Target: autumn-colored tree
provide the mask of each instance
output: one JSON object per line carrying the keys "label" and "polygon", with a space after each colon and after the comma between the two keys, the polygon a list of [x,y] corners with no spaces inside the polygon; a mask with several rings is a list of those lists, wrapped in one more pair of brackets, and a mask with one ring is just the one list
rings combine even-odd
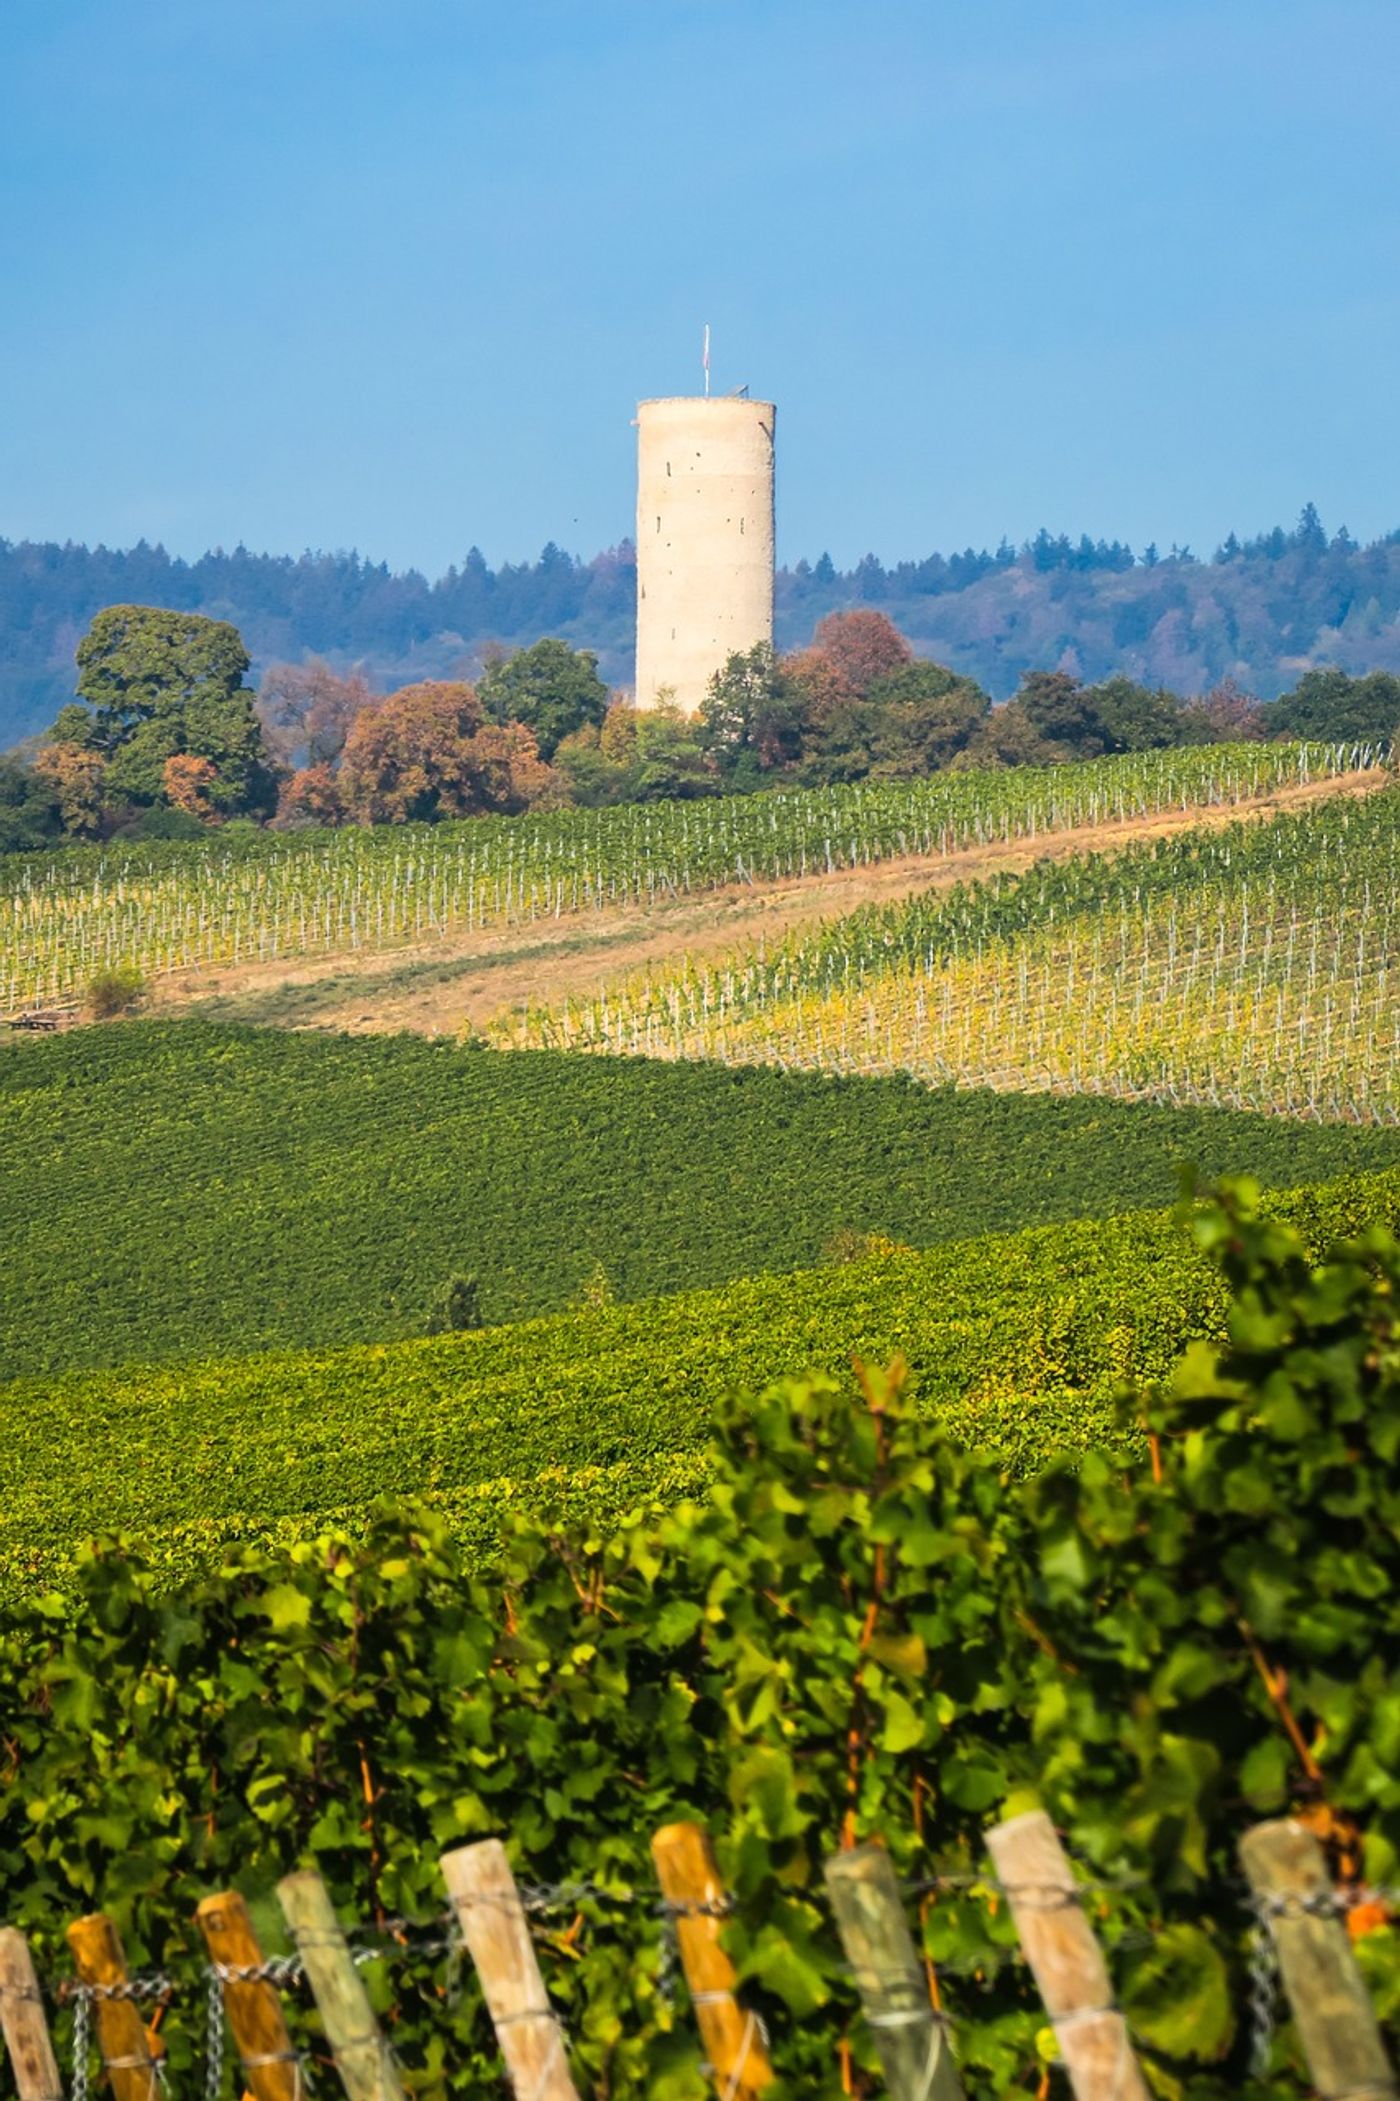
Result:
{"label": "autumn-colored tree", "polygon": [[605,757],[617,763],[625,763],[635,756],[639,711],[631,701],[618,698],[610,704],[599,730],[599,747]]}
{"label": "autumn-colored tree", "polygon": [[164,796],[172,807],[183,810],[203,822],[217,822],[217,815],[210,798],[210,792],[217,777],[217,770],[211,760],[194,754],[178,753],[166,759],[163,771]]}
{"label": "autumn-colored tree", "polygon": [[822,650],[813,645],[804,649],[789,653],[781,659],[783,672],[793,690],[802,696],[807,716],[815,722],[828,716],[852,697],[843,675]]}
{"label": "autumn-colored tree", "polygon": [[819,622],[814,633],[813,648],[825,657],[840,684],[842,698],[865,699],[878,681],[889,677],[913,659],[912,647],[888,616],[871,608],[830,614]]}
{"label": "autumn-colored tree", "polygon": [[540,759],[534,735],[521,724],[487,725],[475,689],[465,682],[424,681],[405,688],[358,714],[346,739],[339,784],[348,812],[362,823],[425,821],[495,812],[509,815],[563,798],[559,776]]}
{"label": "autumn-colored tree", "polygon": [[345,802],[335,773],[329,764],[321,763],[297,771],[282,782],[275,822],[279,828],[292,828],[307,825],[336,825],[344,822],[346,815]]}
{"label": "autumn-colored tree", "polygon": [[1233,678],[1227,677],[1202,697],[1188,704],[1185,713],[1188,718],[1198,718],[1211,738],[1220,741],[1262,741],[1267,733],[1268,721],[1265,708],[1257,697],[1246,692]]}
{"label": "autumn-colored tree", "polygon": [[321,658],[313,657],[303,664],[275,663],[268,666],[259,685],[257,712],[270,748],[282,763],[313,769],[338,762],[353,720],[365,708],[374,704],[376,696],[358,669],[342,677]]}
{"label": "autumn-colored tree", "polygon": [[567,799],[561,778],[540,756],[535,735],[522,723],[499,725],[487,723],[469,740],[467,755],[472,781],[466,805],[457,814],[517,814],[525,810],[560,807]]}
{"label": "autumn-colored tree", "polygon": [[100,752],[69,742],[57,742],[41,749],[34,758],[33,772],[55,795],[65,833],[75,839],[88,839],[100,836],[106,764]]}

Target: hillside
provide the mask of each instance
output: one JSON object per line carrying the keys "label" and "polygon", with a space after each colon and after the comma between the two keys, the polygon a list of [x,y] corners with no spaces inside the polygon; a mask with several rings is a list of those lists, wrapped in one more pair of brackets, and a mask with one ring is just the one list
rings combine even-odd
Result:
{"label": "hillside", "polygon": [[522,1020],[505,1016],[494,1031],[499,1041],[844,1072],[904,1072],[922,1080],[1185,1101],[1381,1123],[1400,1123],[1400,1004],[1394,975],[1400,952],[1394,873],[1400,861],[1400,789],[1390,787],[1363,800],[1332,797],[1256,824],[1192,829],[1108,855],[1083,856],[849,915],[770,947],[753,945],[718,964],[681,962]]}
{"label": "hillside", "polygon": [[[786,1277],[741,1279],[724,1288],[426,1341],[24,1381],[0,1389],[7,1435],[0,1447],[0,1589],[59,1579],[78,1544],[92,1532],[126,1531],[167,1575],[208,1566],[227,1543],[300,1537],[331,1520],[359,1529],[378,1495],[407,1493],[433,1501],[477,1552],[488,1555],[510,1507],[607,1524],[635,1506],[673,1500],[699,1486],[711,1412],[734,1389],[754,1392],[783,1375],[815,1369],[848,1375],[852,1353],[872,1364],[907,1359],[922,1411],[938,1414],[962,1443],[991,1448],[1017,1472],[1031,1472],[1053,1455],[1132,1440],[1115,1418],[1117,1382],[1163,1376],[1187,1340],[1220,1332],[1228,1295],[1219,1274],[1165,1212],[1103,1221],[1087,1220]],[[1316,1250],[1368,1223],[1400,1219],[1400,1171],[1273,1198]]]}
{"label": "hillside", "polygon": [[548,1053],[505,1053],[403,1037],[350,1039],[194,1023],[137,1022],[13,1044],[0,1053],[0,1324],[8,1372],[395,1339],[424,1333],[432,1301],[453,1272],[477,1275],[484,1319],[503,1323],[609,1296],[630,1301],[820,1263],[839,1237],[875,1234],[917,1247],[994,1231],[1166,1201],[1185,1157],[1207,1172],[1247,1169],[1277,1185],[1400,1162],[1400,1131],[1328,1128],[1248,1115],[921,1088],[900,1078],[872,1082]]}
{"label": "hillside", "polygon": [[956,853],[1193,808],[1218,809],[1347,778],[1358,765],[1374,768],[1375,752],[1337,744],[1238,744],[1142,752],[1073,765],[945,772],[916,780],[870,780],[846,786],[412,825],[241,834],[218,831],[190,842],[119,842],[0,857],[0,1014],[82,992],[98,969],[131,964],[152,979],[221,964],[267,964],[312,956],[401,950],[457,932],[591,919],[725,889],[921,857],[935,870]]}
{"label": "hillside", "polygon": [[[855,605],[878,604],[926,654],[974,677],[998,699],[1009,695],[1025,670],[1063,665],[1090,681],[1120,673],[1191,694],[1229,677],[1267,699],[1286,689],[1311,664],[1400,671],[1400,532],[1361,548],[1343,530],[1329,538],[1309,506],[1295,532],[1274,531],[1242,543],[1232,534],[1210,561],[1146,550],[1138,560],[1120,543],[1042,534],[1026,546],[883,564],[871,555],[845,573],[825,558],[778,572],[777,639],[782,648],[803,644],[822,615]],[[490,644],[517,647],[548,633],[597,651],[610,682],[630,682],[636,563],[628,542],[582,563],[550,543],[537,562],[490,567],[476,549],[436,581],[349,555],[257,556],[242,548],[185,562],[143,543],[130,550],[0,541],[0,749],[44,727],[73,693],[73,649],[94,614],[109,603],[139,602],[204,613],[237,624],[259,668],[316,652],[343,669],[356,663],[384,690],[412,679],[473,674]]]}

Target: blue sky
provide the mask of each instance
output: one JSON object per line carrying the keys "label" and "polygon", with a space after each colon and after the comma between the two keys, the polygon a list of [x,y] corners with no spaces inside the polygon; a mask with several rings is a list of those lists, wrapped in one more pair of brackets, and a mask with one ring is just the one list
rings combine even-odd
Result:
{"label": "blue sky", "polygon": [[900,557],[1052,529],[1211,548],[1224,533],[1291,521],[1306,498],[1362,538],[1400,525],[1400,126],[1400,6],[1390,0],[643,0],[5,0],[0,12],[0,535],[267,548],[344,547],[435,573],[475,541],[493,561],[532,556],[548,538],[588,554],[631,529],[634,399],[697,386],[701,324],[712,323],[716,389],[744,382],[778,400],[780,554]]}

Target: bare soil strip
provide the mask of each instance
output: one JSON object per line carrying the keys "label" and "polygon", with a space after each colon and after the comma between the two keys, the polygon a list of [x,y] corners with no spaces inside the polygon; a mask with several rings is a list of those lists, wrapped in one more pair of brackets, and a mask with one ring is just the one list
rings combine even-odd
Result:
{"label": "bare soil strip", "polygon": [[864,904],[894,902],[934,888],[1091,852],[1101,852],[1199,827],[1263,818],[1338,794],[1363,795],[1387,784],[1393,777],[1380,769],[1290,787],[1251,802],[1208,808],[1195,807],[964,850],[946,857],[909,856],[838,872],[752,885],[734,885],[646,908],[634,906],[523,925],[470,930],[412,947],[194,970],[163,979],[152,994],[155,1010],[360,1033],[410,1031],[436,1036],[478,1027],[505,1011],[595,992],[645,966],[676,961],[684,954],[713,956],[747,942],[845,914]]}

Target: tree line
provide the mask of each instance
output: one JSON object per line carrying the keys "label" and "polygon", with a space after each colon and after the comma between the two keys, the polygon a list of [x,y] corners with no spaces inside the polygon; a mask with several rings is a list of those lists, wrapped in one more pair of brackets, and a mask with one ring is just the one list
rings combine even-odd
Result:
{"label": "tree line", "polygon": [[[796,647],[826,613],[874,606],[888,613],[919,651],[977,680],[996,699],[1008,699],[1025,671],[1050,665],[1093,684],[1121,672],[1147,685],[1202,693],[1228,676],[1265,697],[1277,697],[1309,666],[1334,663],[1353,673],[1379,668],[1400,672],[1400,532],[1361,547],[1344,528],[1329,533],[1310,504],[1294,527],[1242,539],[1231,532],[1208,560],[1183,546],[1134,550],[1121,541],[1041,532],[1025,543],[885,564],[871,553],[843,571],[827,555],[780,569],[775,581],[779,645]],[[129,550],[0,541],[0,747],[43,729],[66,698],[74,647],[95,615],[110,604],[144,602],[237,625],[259,675],[271,664],[321,656],[343,675],[357,667],[380,692],[427,679],[474,679],[493,648],[507,652],[548,633],[595,652],[603,678],[615,684],[629,677],[636,594],[634,549],[626,541],[583,562],[550,542],[536,561],[491,566],[475,547],[437,580],[348,554],[262,555],[238,547],[185,562],[143,542]]]}
{"label": "tree line", "polygon": [[77,692],[30,755],[0,759],[0,851],[28,851],[69,840],[194,837],[223,824],[299,826],[420,822],[577,805],[587,807],[920,776],[947,768],[1040,765],[1189,744],[1271,738],[1388,740],[1400,724],[1400,677],[1381,670],[1356,678],[1337,668],[1309,671],[1279,700],[1265,704],[1229,681],[1191,700],[1120,674],[1091,684],[1062,669],[1029,671],[1011,700],[997,705],[975,680],[920,656],[886,613],[871,606],[824,616],[806,647],[781,654],[764,644],[728,659],[694,719],[667,705],[641,712],[604,682],[595,655],[554,636],[490,658],[477,680],[418,680],[385,694],[319,660],[271,665],[255,690],[249,654],[233,624],[166,608],[120,605],[101,611],[77,647]]}

